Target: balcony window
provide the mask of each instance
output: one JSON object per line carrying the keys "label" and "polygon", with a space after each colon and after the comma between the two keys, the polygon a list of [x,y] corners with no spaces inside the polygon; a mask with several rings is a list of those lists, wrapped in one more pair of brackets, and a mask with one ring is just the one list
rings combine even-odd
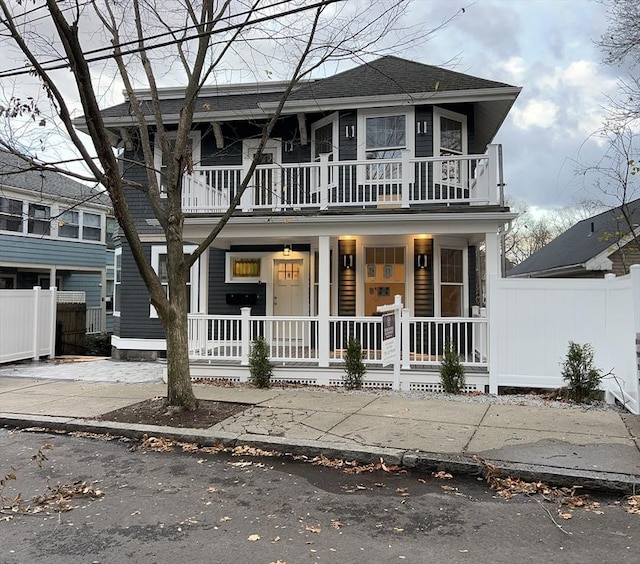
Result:
{"label": "balcony window", "polygon": [[28,233],[38,235],[50,235],[50,207],[44,205],[29,203],[28,220]]}
{"label": "balcony window", "polygon": [[16,232],[23,232],[23,221],[22,212],[23,202],[20,200],[12,199],[4,197],[0,197],[0,230]]}
{"label": "balcony window", "polygon": [[392,116],[384,116],[370,117],[366,118],[366,159],[393,159],[400,158],[401,154],[401,150],[406,148],[406,115],[394,115]]}

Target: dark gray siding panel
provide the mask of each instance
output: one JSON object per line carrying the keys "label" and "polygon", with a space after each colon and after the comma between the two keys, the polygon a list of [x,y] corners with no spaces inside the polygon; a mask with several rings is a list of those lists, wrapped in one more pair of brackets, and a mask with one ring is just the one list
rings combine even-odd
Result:
{"label": "dark gray siding panel", "polygon": [[[209,257],[209,283],[208,312],[213,315],[240,315],[240,305],[227,305],[227,294],[257,294],[257,302],[255,306],[252,306],[252,315],[265,315],[266,309],[266,289],[264,284],[250,283],[235,283],[231,284],[225,283],[225,251],[218,249],[211,249]],[[263,250],[257,247],[243,249],[246,250]]]}
{"label": "dark gray siding panel", "polygon": [[415,149],[415,153],[416,157],[429,157],[433,156],[433,106],[417,106],[415,109],[415,116],[416,124],[420,123],[420,133],[417,132],[417,128],[416,126]]}
{"label": "dark gray siding panel", "polygon": [[[159,320],[155,318],[150,318],[149,295],[145,285],[140,276],[129,247],[123,244],[122,263],[121,304],[120,327],[120,337],[125,338],[156,339],[164,338],[164,331]],[[144,244],[145,251],[149,260],[151,253],[151,244]]]}
{"label": "dark gray siding panel", "polygon": [[63,283],[63,289],[66,291],[84,291],[86,295],[86,307],[96,307],[101,305],[101,276],[99,273],[93,274],[85,274],[71,273],[70,275],[65,277]]}
{"label": "dark gray siding panel", "polygon": [[[352,111],[340,112],[339,119],[339,126],[338,130],[339,138],[339,160],[357,160],[357,115],[355,110]],[[351,131],[351,126],[356,134],[352,137],[346,137],[347,128],[350,132]]]}

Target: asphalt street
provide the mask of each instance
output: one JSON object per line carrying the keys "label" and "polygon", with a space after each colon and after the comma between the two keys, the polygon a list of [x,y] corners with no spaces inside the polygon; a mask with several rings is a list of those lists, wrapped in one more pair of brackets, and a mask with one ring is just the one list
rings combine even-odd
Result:
{"label": "asphalt street", "polygon": [[[336,468],[317,466],[298,460],[191,451],[187,446],[161,452],[139,449],[140,442],[1,429],[0,434],[0,475],[16,474],[2,486],[3,510],[0,516],[0,561],[4,564],[94,564],[203,562],[224,564],[325,562],[330,563],[444,562],[451,563],[566,563],[637,562],[640,515],[629,513],[623,497],[596,496],[584,507],[572,508],[549,495],[517,495],[507,501],[480,481],[469,477],[437,477],[429,473],[366,472],[350,474]],[[19,493],[27,515],[6,508]],[[52,498],[41,512],[34,513],[36,495]],[[56,501],[52,491],[78,494]]]}

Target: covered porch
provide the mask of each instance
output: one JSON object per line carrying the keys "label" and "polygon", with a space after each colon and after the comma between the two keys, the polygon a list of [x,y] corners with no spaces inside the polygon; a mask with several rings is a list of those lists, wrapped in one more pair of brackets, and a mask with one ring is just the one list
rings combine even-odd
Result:
{"label": "covered porch", "polygon": [[[274,380],[292,383],[335,386],[341,385],[345,350],[350,338],[356,338],[360,342],[367,371],[363,387],[392,388],[394,383],[393,366],[383,366],[382,353],[382,317],[329,317],[254,316],[248,307],[242,308],[240,316],[189,315],[189,349],[192,376],[227,380],[239,382],[248,380],[249,353],[252,341],[259,337],[264,337],[269,346],[269,356],[275,367]],[[467,391],[484,391],[488,383],[488,319],[480,316],[469,318],[413,318],[405,307],[400,319],[400,351],[401,365],[400,388],[406,390],[436,391],[440,389],[439,370],[445,343],[449,343],[458,353],[467,372]]]}

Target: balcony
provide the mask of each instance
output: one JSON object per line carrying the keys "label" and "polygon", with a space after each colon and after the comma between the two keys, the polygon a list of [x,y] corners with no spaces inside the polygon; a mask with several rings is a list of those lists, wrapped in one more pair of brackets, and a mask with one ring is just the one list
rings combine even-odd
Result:
{"label": "balcony", "polygon": [[[496,204],[500,203],[499,176],[501,155],[497,145],[491,145],[485,155],[473,155],[419,158],[410,158],[356,161],[334,161],[332,154],[323,154],[317,161],[309,163],[282,163],[257,166],[248,188],[242,196],[239,209],[244,212],[260,210],[277,211],[310,209],[323,210],[354,207],[363,208],[384,208],[393,207],[408,208],[432,204],[460,204],[477,205]],[[221,167],[199,167],[183,179],[183,212],[188,213],[218,214],[226,211],[244,177],[245,169],[242,165]]]}

